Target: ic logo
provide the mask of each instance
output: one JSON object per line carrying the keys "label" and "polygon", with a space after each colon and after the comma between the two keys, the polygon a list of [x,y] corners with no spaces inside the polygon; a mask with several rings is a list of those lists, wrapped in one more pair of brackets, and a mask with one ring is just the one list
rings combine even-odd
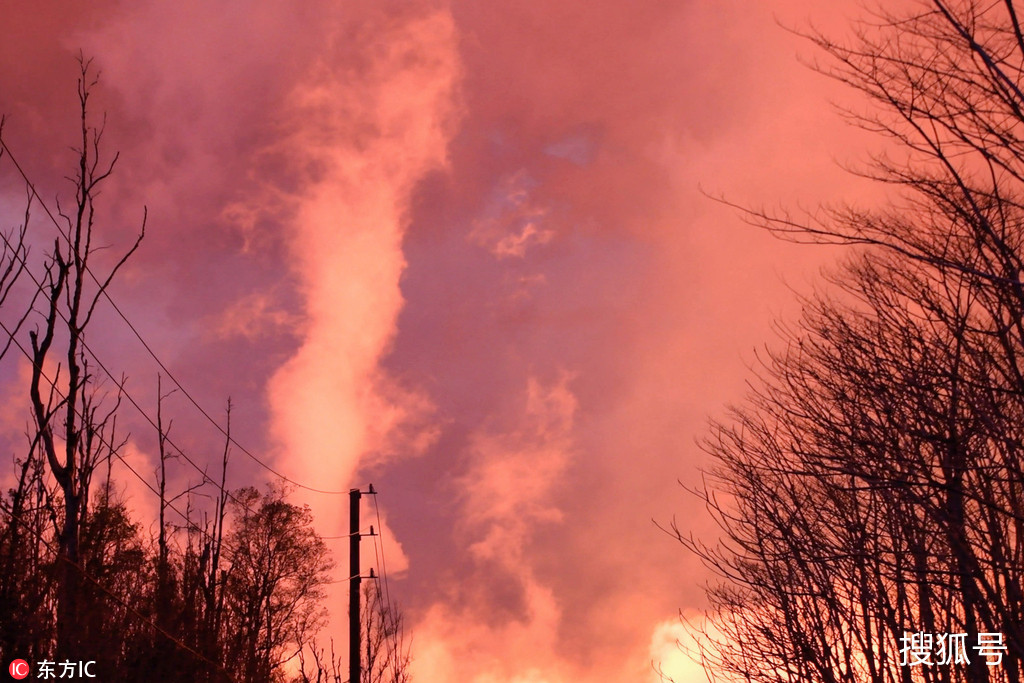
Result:
{"label": "ic logo", "polygon": [[30,674],[30,665],[25,660],[17,659],[12,661],[9,667],[9,672],[12,677],[17,680],[25,679]]}

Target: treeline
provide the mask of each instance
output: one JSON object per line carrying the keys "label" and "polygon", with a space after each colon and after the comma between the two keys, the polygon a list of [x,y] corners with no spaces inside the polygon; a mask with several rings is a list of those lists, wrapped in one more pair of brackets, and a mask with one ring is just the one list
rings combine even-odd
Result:
{"label": "treeline", "polygon": [[817,220],[748,212],[749,219],[788,239],[860,246],[831,276],[831,289],[805,300],[802,319],[781,329],[782,343],[763,357],[749,399],[714,426],[704,445],[716,462],[698,494],[722,527],[720,543],[705,543],[680,533],[680,539],[720,575],[708,591],[711,608],[697,638],[706,665],[723,679],[758,682],[1007,683],[1024,681],[1024,94],[1024,41],[1014,4],[929,0],[895,16],[881,11],[858,27],[848,46],[819,35],[808,36],[834,60],[822,70],[868,96],[876,107],[853,120],[890,138],[889,153],[864,172],[894,188],[894,202],[883,211],[823,210]]}
{"label": "treeline", "polygon": [[[181,527],[182,547],[151,538],[117,498],[108,479],[100,488],[95,502],[87,506],[80,529],[78,563],[69,573],[61,570],[62,559],[54,542],[57,494],[48,490],[37,459],[26,458],[23,478],[4,497],[0,543],[0,649],[5,661],[21,657],[37,666],[44,661],[96,661],[92,671],[103,681],[230,681],[263,682],[288,680],[286,663],[311,645],[324,616],[322,589],[331,567],[324,542],[312,531],[310,511],[287,502],[278,488],[262,492],[249,488],[234,492],[224,518]],[[62,575],[73,576],[75,600],[70,639],[57,648],[58,584]],[[308,677],[293,673],[291,680],[317,680],[315,666],[307,666]],[[330,663],[323,659],[324,674]]]}
{"label": "treeline", "polygon": [[[315,637],[327,618],[323,598],[335,567],[323,539],[315,533],[310,509],[288,502],[284,487],[235,489],[226,480],[231,443],[229,403],[225,443],[217,479],[172,445],[163,417],[160,388],[153,422],[158,461],[156,477],[138,471],[122,458],[127,439],[117,428],[123,398],[130,397],[122,379],[114,377],[87,345],[88,331],[113,279],[139,246],[145,233],[145,213],[135,243],[103,270],[97,263],[96,199],[118,158],[101,154],[102,129],[92,126],[88,101],[96,83],[90,63],[81,58],[78,97],[82,123],[73,172],[74,202],[52,209],[43,204],[7,146],[0,124],[0,163],[20,172],[28,194],[22,225],[4,230],[0,266],[0,316],[5,334],[0,339],[0,360],[9,368],[28,365],[30,381],[2,398],[8,406],[23,405],[29,426],[24,447],[12,445],[11,464],[0,499],[0,658],[6,667],[14,658],[28,661],[36,677],[48,661],[55,678],[62,677],[62,662],[93,662],[88,671],[102,681],[178,681],[259,683],[309,681],[338,683],[348,678],[332,643],[320,644]],[[361,683],[408,681],[408,650],[398,643],[402,620],[372,581],[362,601],[366,648]],[[160,516],[155,520],[133,519],[116,482],[136,477],[153,495]],[[32,213],[41,209],[45,217],[40,228],[56,236],[41,261],[31,263],[27,246]],[[168,464],[184,460],[192,465],[201,480],[184,491],[168,491]]]}

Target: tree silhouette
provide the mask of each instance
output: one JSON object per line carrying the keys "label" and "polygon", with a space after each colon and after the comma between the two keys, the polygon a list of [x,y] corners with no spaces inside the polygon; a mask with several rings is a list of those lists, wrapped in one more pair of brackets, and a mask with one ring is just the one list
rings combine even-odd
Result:
{"label": "tree silhouette", "polygon": [[[816,218],[748,211],[748,219],[790,240],[860,245],[831,276],[831,290],[806,299],[801,321],[783,329],[780,348],[762,357],[760,375],[747,402],[714,427],[704,446],[717,462],[699,493],[722,527],[722,541],[711,545],[675,532],[722,577],[708,591],[711,607],[701,641],[707,668],[751,681],[1021,681],[1024,646],[1024,458],[1024,250],[1024,141],[1024,41],[1013,4],[932,1],[905,15],[879,14],[857,26],[850,46],[815,33],[808,36],[833,60],[817,68],[866,94],[876,105],[868,114],[847,112],[856,123],[890,137],[896,144],[862,173],[895,187],[899,194],[884,210],[833,209]],[[1006,649],[997,667],[978,650],[968,649],[969,663],[943,663],[952,642],[937,635],[956,634],[1001,634]],[[907,655],[913,633],[937,636],[931,664],[912,665]]]}
{"label": "tree silhouette", "polygon": [[408,646],[404,641],[404,620],[401,611],[387,600],[381,589],[380,581],[376,579],[365,583],[363,588],[361,621],[364,645],[362,656],[362,683],[408,683],[411,679],[409,668],[411,657]]}
{"label": "tree silhouette", "polygon": [[[92,126],[88,100],[97,83],[90,61],[80,57],[78,91],[81,144],[76,149],[75,200],[70,208],[44,209],[60,233],[37,270],[28,265],[26,242],[32,205],[43,202],[12,154],[12,166],[22,174],[28,194],[23,225],[0,235],[0,302],[4,315],[0,360],[19,350],[32,369],[26,406],[32,419],[23,453],[13,455],[14,486],[0,494],[0,660],[94,661],[91,672],[101,680],[279,683],[298,667],[288,665],[302,647],[309,647],[324,618],[322,589],[333,566],[323,541],[313,530],[310,510],[289,503],[282,488],[230,490],[226,475],[231,438],[230,403],[218,483],[190,460],[203,480],[173,495],[168,492],[168,465],[179,457],[189,459],[169,439],[171,420],[164,421],[162,390],[158,381],[155,427],[159,460],[154,484],[128,465],[126,469],[159,499],[158,520],[136,520],[120,497],[112,475],[127,442],[116,429],[122,397],[127,397],[149,419],[120,379],[106,385],[94,369],[109,373],[86,343],[86,334],[111,281],[139,246],[142,234],[105,274],[97,275],[98,232],[94,205],[100,188],[112,172],[118,155],[105,162],[100,152],[103,130]],[[14,302],[25,289],[14,283],[29,278],[28,302]],[[10,155],[0,118],[0,156]],[[215,486],[216,494],[208,497],[196,489]],[[18,335],[28,325],[27,341]]]}
{"label": "tree silhouette", "polygon": [[[380,580],[375,577],[362,585],[360,608],[361,633],[362,637],[360,683],[407,683],[412,680],[410,668],[412,659],[408,643],[404,640],[405,632],[404,617],[400,610],[388,600],[381,588]],[[330,644],[330,652],[312,638],[300,652],[301,674],[295,683],[343,683],[348,681],[348,661],[336,654],[333,639]]]}
{"label": "tree silhouette", "polygon": [[308,508],[288,503],[279,489],[262,494],[252,487],[234,493],[235,528],[226,539],[226,549],[231,557],[225,590],[227,605],[227,661],[240,663],[242,670],[236,677],[239,681],[256,683],[275,679],[284,663],[292,659],[322,623],[325,613],[319,602],[332,565],[325,545],[312,528],[312,516]]}
{"label": "tree silhouette", "polygon": [[[134,244],[102,280],[93,287],[90,260],[99,247],[93,244],[95,214],[94,201],[101,185],[111,173],[118,156],[102,163],[99,147],[103,132],[89,123],[88,105],[91,89],[97,84],[89,61],[80,58],[78,91],[81,119],[81,146],[77,148],[78,166],[75,177],[76,197],[70,213],[57,210],[64,224],[46,263],[40,289],[44,299],[42,327],[30,331],[32,366],[30,393],[37,438],[50,473],[59,485],[58,520],[57,655],[80,659],[84,656],[79,641],[80,560],[80,532],[87,513],[91,479],[96,466],[115,451],[116,404],[105,407],[105,396],[97,389],[83,341],[97,304],[119,269],[140,245],[145,225]],[[48,375],[51,353],[60,353],[62,366]]]}

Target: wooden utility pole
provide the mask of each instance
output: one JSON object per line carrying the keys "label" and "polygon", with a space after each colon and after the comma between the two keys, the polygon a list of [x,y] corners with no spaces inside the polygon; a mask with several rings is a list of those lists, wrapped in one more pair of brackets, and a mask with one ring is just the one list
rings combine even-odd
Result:
{"label": "wooden utility pole", "polygon": [[360,589],[361,585],[359,544],[361,539],[359,519],[359,504],[361,493],[358,488],[354,488],[349,491],[350,499],[350,565],[349,636],[349,683],[360,683],[361,672],[360,661]]}

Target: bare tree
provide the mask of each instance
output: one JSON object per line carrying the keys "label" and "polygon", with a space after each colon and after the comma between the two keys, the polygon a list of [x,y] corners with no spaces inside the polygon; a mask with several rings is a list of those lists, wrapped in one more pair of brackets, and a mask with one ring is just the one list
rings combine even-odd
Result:
{"label": "bare tree", "polygon": [[362,654],[362,683],[407,683],[411,680],[409,671],[411,660],[409,645],[405,640],[404,618],[400,610],[387,599],[383,593],[378,578],[363,584],[362,614],[361,619],[365,650]]}
{"label": "bare tree", "polygon": [[[25,208],[22,222],[19,228],[0,232],[0,239],[4,243],[0,253],[0,310],[6,313],[8,301],[15,284],[24,272],[27,266],[28,249],[25,243],[26,234],[30,220],[34,196],[31,188],[26,188]],[[4,358],[16,341],[18,333],[31,312],[31,305],[20,310],[20,314],[15,324],[0,323],[5,340],[0,350],[0,359]],[[0,115],[0,161],[7,153],[7,148],[3,133],[5,118]]]}
{"label": "bare tree", "polygon": [[[78,166],[74,179],[76,191],[75,203],[70,213],[58,211],[64,224],[48,258],[40,287],[44,302],[42,326],[30,331],[32,366],[30,395],[38,440],[50,471],[59,486],[61,499],[58,540],[59,569],[57,608],[57,652],[62,656],[74,656],[77,652],[80,556],[79,535],[87,511],[91,477],[98,463],[114,451],[114,407],[104,407],[104,395],[98,392],[84,344],[85,334],[98,303],[115,275],[140,244],[145,226],[135,242],[102,280],[94,279],[90,263],[98,247],[93,244],[96,213],[94,203],[99,188],[112,172],[117,156],[107,162],[101,161],[100,146],[103,130],[90,125],[88,114],[89,95],[97,83],[88,60],[81,59],[78,91],[81,119],[81,146],[77,148]],[[51,368],[52,356],[59,350],[62,359]]]}
{"label": "bare tree", "polygon": [[0,657],[22,652],[19,656],[36,659],[49,652],[55,635],[51,616],[53,579],[50,569],[53,558],[46,541],[50,527],[50,517],[47,505],[48,493],[45,489],[42,460],[29,439],[28,454],[15,460],[17,475],[15,486],[0,498],[0,517],[5,521],[0,530],[0,613],[7,615],[0,622]]}
{"label": "bare tree", "polygon": [[[764,357],[754,391],[744,406],[715,427],[705,445],[717,463],[699,494],[720,523],[723,540],[710,546],[677,531],[681,540],[718,572],[722,580],[708,589],[712,607],[702,643],[709,670],[750,681],[1021,681],[1024,652],[1024,373],[1024,92],[1024,40],[1013,3],[930,0],[904,16],[879,11],[871,22],[860,23],[849,46],[814,33],[808,36],[833,60],[817,68],[863,92],[877,104],[869,113],[847,112],[856,123],[890,137],[895,144],[862,173],[896,187],[899,196],[884,210],[835,209],[810,217],[747,211],[747,218],[791,240],[861,245],[832,276],[832,291],[808,299],[800,323],[782,329],[782,347]],[[935,635],[999,633],[1006,647],[998,667],[972,649],[966,663],[938,663],[947,652],[928,653],[934,664],[910,666],[906,637],[915,633]]]}
{"label": "bare tree", "polygon": [[[59,234],[37,273],[27,265],[26,232],[37,193],[25,175],[28,197],[23,225],[0,236],[0,304],[7,341],[0,345],[0,358],[16,346],[31,362],[29,444],[26,457],[15,457],[15,486],[0,496],[0,655],[39,660],[97,660],[95,673],[104,680],[283,682],[290,662],[315,635],[324,618],[323,589],[333,565],[323,542],[313,530],[310,510],[287,502],[283,489],[228,491],[227,470],[231,438],[231,405],[229,400],[219,484],[202,471],[202,483],[168,494],[168,464],[183,453],[170,440],[171,421],[164,418],[162,385],[158,379],[155,427],[158,462],[155,487],[143,480],[159,500],[157,533],[147,540],[112,486],[112,462],[126,442],[116,427],[125,382],[111,381],[106,388],[94,368],[105,370],[87,347],[86,334],[113,279],[139,246],[146,222],[132,246],[107,269],[98,261],[96,197],[115,167],[116,154],[106,162],[100,154],[103,128],[91,125],[88,102],[97,82],[90,62],[80,58],[78,97],[81,121],[81,146],[76,148],[75,203],[50,215]],[[34,280],[37,290],[25,310],[10,316],[7,299],[22,274]],[[198,488],[211,484],[218,489],[210,501],[193,507]],[[27,345],[18,341],[18,330],[32,321]],[[95,475],[106,462],[106,481],[94,482]],[[313,656],[319,663],[325,653],[313,647]],[[10,153],[6,144],[0,144],[0,157]],[[398,623],[390,617],[385,622],[393,631]],[[176,515],[182,518],[180,527],[170,520]]]}
{"label": "bare tree", "polygon": [[[43,500],[43,484],[42,469],[35,442],[31,440],[26,456],[15,459],[15,486],[0,496],[0,569],[0,614],[17,615],[21,619],[6,619],[0,626],[0,655],[10,652],[39,653],[50,636],[45,614],[49,583],[39,570],[46,556],[46,549],[38,534],[46,524]],[[16,314],[16,322],[8,323],[9,298],[16,283],[25,270],[28,254],[25,239],[33,202],[32,191],[27,191],[23,220],[19,227],[0,233],[3,246],[0,250],[0,312],[5,316],[0,322],[5,340],[0,347],[0,360],[16,345],[20,329],[31,313],[31,305],[21,308]],[[0,116],[0,161],[8,151],[3,137],[4,119]]]}
{"label": "bare tree", "polygon": [[[375,577],[362,585],[362,598],[360,602],[363,649],[361,653],[361,683],[407,683],[412,680],[410,666],[412,661],[409,643],[405,639],[404,617],[398,607],[389,601],[383,593],[379,579]],[[303,683],[343,683],[347,681],[347,662],[335,652],[333,639],[330,643],[330,652],[313,638],[299,650],[300,666],[300,677],[295,681]]]}
{"label": "bare tree", "polygon": [[[15,459],[16,485],[0,498],[0,514],[4,522],[0,530],[0,613],[22,616],[20,626],[7,619],[0,627],[0,654],[17,651],[39,653],[41,642],[46,641],[46,628],[43,614],[47,584],[38,573],[33,574],[32,569],[37,568],[45,555],[45,546],[32,534],[45,524],[42,515],[42,472],[35,448],[32,443],[26,456]],[[34,196],[28,188],[23,219],[18,228],[0,231],[0,307],[2,335],[4,341],[0,347],[0,360],[15,346],[22,326],[31,313],[31,305],[20,308],[13,323],[8,322],[9,298],[16,283],[26,269],[28,253],[25,241]],[[5,118],[0,117],[0,162],[7,154],[4,129]]]}

